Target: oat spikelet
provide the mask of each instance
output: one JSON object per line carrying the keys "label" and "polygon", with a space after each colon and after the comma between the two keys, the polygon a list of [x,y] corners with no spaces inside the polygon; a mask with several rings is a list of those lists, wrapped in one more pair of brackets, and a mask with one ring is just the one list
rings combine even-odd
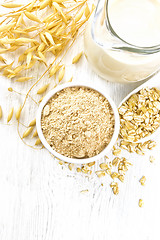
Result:
{"label": "oat spikelet", "polygon": [[52,0],[44,0],[40,5],[40,9],[43,9],[48,6],[51,1]]}
{"label": "oat spikelet", "polygon": [[24,65],[20,65],[22,66],[17,66],[14,70],[14,74],[16,75],[23,70],[21,69],[24,69]]}
{"label": "oat spikelet", "polygon": [[6,61],[1,55],[0,57],[0,61],[5,63]]}
{"label": "oat spikelet", "polygon": [[8,24],[0,26],[0,32],[2,32],[8,29],[8,30],[14,26],[16,24],[12,23],[10,24]]}
{"label": "oat spikelet", "polygon": [[12,43],[15,43],[13,42],[20,43],[29,43],[36,42],[36,40],[27,38],[20,38],[12,40],[11,44]]}
{"label": "oat spikelet", "polygon": [[16,113],[16,119],[19,120],[21,114],[22,108],[21,104]]}
{"label": "oat spikelet", "polygon": [[15,23],[11,23],[9,24],[1,25],[0,28],[0,32],[7,30],[9,30],[11,28],[15,25]]}
{"label": "oat spikelet", "polygon": [[90,10],[89,9],[88,4],[86,4],[85,11],[85,17],[87,18],[90,14]]}
{"label": "oat spikelet", "polygon": [[8,50],[9,49],[0,49],[0,54],[6,53]]}
{"label": "oat spikelet", "polygon": [[72,61],[72,64],[74,64],[78,62],[82,56],[83,52],[81,52],[75,56]]}
{"label": "oat spikelet", "polygon": [[45,44],[43,43],[41,43],[38,48],[38,52],[42,52],[45,48]]}
{"label": "oat spikelet", "polygon": [[43,53],[39,51],[38,54],[41,60],[46,64],[46,59]]}
{"label": "oat spikelet", "polygon": [[32,137],[37,137],[38,135],[38,133],[36,129],[35,132],[34,132]]}
{"label": "oat spikelet", "polygon": [[59,13],[60,11],[60,13],[62,16],[65,23],[67,24],[67,21],[66,17],[58,3],[54,2],[52,4]]}
{"label": "oat spikelet", "polygon": [[33,9],[34,5],[35,4],[37,0],[33,0],[35,1],[32,1],[26,9],[29,13],[32,9]]}
{"label": "oat spikelet", "polygon": [[77,14],[75,18],[75,22],[78,22],[82,17],[84,13],[85,9],[84,7],[82,10],[81,8],[81,11]]}
{"label": "oat spikelet", "polygon": [[45,32],[45,35],[49,42],[53,45],[55,44],[51,34],[49,32]]}
{"label": "oat spikelet", "polygon": [[37,28],[36,26],[31,26],[27,28],[25,28],[25,32],[32,32],[38,29]]}
{"label": "oat spikelet", "polygon": [[57,64],[53,66],[50,71],[50,77],[56,74],[56,72],[63,66],[61,65]]}
{"label": "oat spikelet", "polygon": [[67,81],[68,82],[72,82],[73,78],[73,76]]}
{"label": "oat spikelet", "polygon": [[35,143],[36,146],[41,144],[41,142],[40,138],[38,138]]}
{"label": "oat spikelet", "polygon": [[43,86],[37,91],[37,94],[42,94],[48,89],[49,85],[50,84],[47,84]]}
{"label": "oat spikelet", "polygon": [[[34,60],[30,62],[29,66],[26,66],[25,69],[29,69],[33,67],[34,66],[36,62],[35,59]],[[31,78],[30,77],[30,79],[31,79]]]}
{"label": "oat spikelet", "polygon": [[27,55],[27,66],[29,66],[32,58],[32,53],[30,51]]}
{"label": "oat spikelet", "polygon": [[23,134],[23,138],[24,138],[28,137],[33,130],[34,127],[29,127]]}
{"label": "oat spikelet", "polygon": [[22,24],[23,20],[23,12],[19,17],[17,23],[16,22],[16,27],[18,27]]}
{"label": "oat spikelet", "polygon": [[13,116],[14,108],[12,107],[9,112],[7,120],[7,123],[11,121],[9,120],[11,120]]}
{"label": "oat spikelet", "polygon": [[4,3],[0,5],[6,8],[17,8],[23,6],[21,4],[13,3]]}
{"label": "oat spikelet", "polygon": [[32,126],[32,127],[36,125],[36,119],[32,120],[29,124],[29,128],[30,127]]}
{"label": "oat spikelet", "polygon": [[61,82],[64,76],[65,72],[65,65],[60,71],[58,77],[59,82]]}
{"label": "oat spikelet", "polygon": [[2,107],[0,105],[0,118],[1,120],[3,115],[2,111]]}
{"label": "oat spikelet", "polygon": [[44,44],[48,46],[48,44],[45,37],[42,33],[40,33],[40,37],[42,42],[44,42]]}
{"label": "oat spikelet", "polygon": [[96,7],[95,4],[92,4],[92,13]]}
{"label": "oat spikelet", "polygon": [[7,65],[1,65],[0,67],[0,71],[7,67]]}
{"label": "oat spikelet", "polygon": [[55,0],[53,1],[61,4],[67,0]]}
{"label": "oat spikelet", "polygon": [[31,21],[35,21],[41,23],[40,19],[33,14],[32,14],[28,12],[24,12],[24,13],[28,19],[33,20]]}
{"label": "oat spikelet", "polygon": [[26,56],[27,55],[23,54],[19,56],[18,61],[19,62],[23,62],[26,58]]}
{"label": "oat spikelet", "polygon": [[24,82],[29,80],[33,78],[31,77],[21,77],[16,80],[18,82]]}

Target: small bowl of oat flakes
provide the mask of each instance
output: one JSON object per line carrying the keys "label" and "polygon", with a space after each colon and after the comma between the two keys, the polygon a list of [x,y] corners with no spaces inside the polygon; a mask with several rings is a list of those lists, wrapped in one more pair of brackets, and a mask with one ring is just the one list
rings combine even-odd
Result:
{"label": "small bowl of oat flakes", "polygon": [[95,161],[103,157],[111,150],[117,139],[119,132],[119,114],[116,106],[110,97],[102,90],[96,87],[95,88],[88,84],[65,83],[52,90],[45,96],[40,105],[37,113],[36,124],[39,137],[42,143],[49,151],[52,154],[59,159],[71,163],[79,163],[83,164]]}

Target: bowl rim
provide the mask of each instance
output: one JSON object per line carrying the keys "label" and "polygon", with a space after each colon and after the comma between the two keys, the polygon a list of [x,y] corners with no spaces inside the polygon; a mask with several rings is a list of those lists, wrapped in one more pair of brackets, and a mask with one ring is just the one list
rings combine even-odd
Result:
{"label": "bowl rim", "polygon": [[[57,158],[65,162],[79,164],[84,164],[88,163],[93,162],[105,156],[112,148],[116,141],[118,137],[120,125],[120,122],[119,115],[117,107],[114,102],[108,94],[106,94],[102,88],[93,86],[92,85],[91,83],[83,83],[81,84],[74,82],[70,83],[65,83],[58,86],[48,92],[40,104],[37,111],[36,120],[36,124],[38,135],[42,143],[47,150],[53,155]],[[52,148],[47,142],[43,134],[41,126],[41,118],[42,112],[44,107],[47,103],[55,94],[63,89],[67,88],[69,87],[86,87],[94,90],[98,92],[104,96],[107,99],[111,106],[114,114],[115,123],[114,127],[114,131],[111,139],[108,145],[98,154],[90,158],[84,158],[80,159],[76,158],[70,158],[60,154],[53,149]]]}

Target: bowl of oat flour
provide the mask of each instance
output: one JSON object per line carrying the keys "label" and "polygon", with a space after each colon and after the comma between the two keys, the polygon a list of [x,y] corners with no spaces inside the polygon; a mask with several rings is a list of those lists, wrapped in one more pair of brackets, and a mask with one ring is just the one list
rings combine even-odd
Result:
{"label": "bowl of oat flour", "polygon": [[36,120],[37,130],[40,139],[43,144],[49,151],[52,154],[56,157],[66,162],[73,163],[80,163],[82,164],[91,162],[105,156],[108,151],[112,148],[118,136],[119,130],[119,116],[117,108],[111,98],[107,95],[101,89],[95,88],[87,84],[66,83],[59,86],[49,92],[42,101],[39,107]]}

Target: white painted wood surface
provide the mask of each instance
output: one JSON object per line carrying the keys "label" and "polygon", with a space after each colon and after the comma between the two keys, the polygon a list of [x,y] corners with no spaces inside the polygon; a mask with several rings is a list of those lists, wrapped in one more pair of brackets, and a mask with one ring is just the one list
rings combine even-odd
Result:
{"label": "white painted wood surface", "polygon": [[[160,222],[159,218],[160,214],[160,137],[157,138],[158,145],[154,150],[147,152],[145,156],[139,156],[135,154],[129,154],[124,151],[122,155],[127,157],[133,164],[127,173],[124,183],[119,182],[120,192],[118,196],[113,195],[111,188],[109,186],[111,180],[109,176],[99,179],[93,174],[88,177],[83,174],[71,171],[65,166],[60,166],[58,163],[45,149],[37,151],[25,146],[18,136],[16,126],[15,116],[10,127],[5,125],[8,111],[11,106],[18,107],[22,100],[19,96],[13,93],[9,93],[6,89],[10,86],[17,90],[25,93],[24,87],[28,87],[27,85],[11,83],[11,81],[1,77],[0,86],[0,105],[2,105],[4,112],[2,123],[0,126],[0,231],[0,240],[70,240],[74,239],[79,240],[143,240],[156,240],[160,238],[159,228]],[[83,40],[82,37],[72,49],[64,61],[67,65],[67,73],[64,80],[67,80],[73,73],[74,81],[98,83],[103,86],[110,95],[117,103],[128,93],[137,86],[137,84],[127,85],[106,82],[93,73],[84,56],[77,66],[70,67],[71,57],[83,49]],[[26,119],[26,124],[31,120],[33,115],[37,108],[30,101],[22,119]],[[147,179],[145,188],[139,184],[139,180],[144,174]],[[144,201],[144,208],[138,208],[138,201],[141,197]],[[157,158],[152,165],[149,161],[149,155],[153,155]],[[79,192],[86,189],[90,192],[83,194]],[[38,67],[33,74],[38,76]],[[37,87],[31,95],[35,96]],[[47,82],[47,76],[42,82]],[[97,162],[95,169],[99,166]],[[100,183],[104,184],[103,188]]]}

